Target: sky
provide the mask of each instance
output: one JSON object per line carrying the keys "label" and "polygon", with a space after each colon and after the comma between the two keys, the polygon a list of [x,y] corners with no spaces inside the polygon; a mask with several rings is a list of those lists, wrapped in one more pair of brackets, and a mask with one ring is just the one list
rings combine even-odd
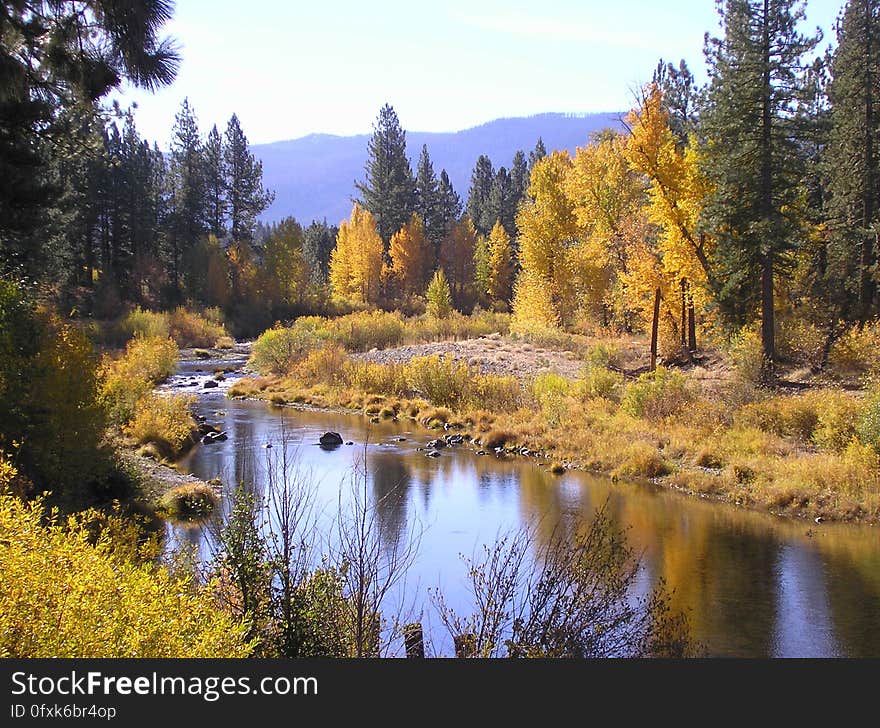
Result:
{"label": "sky", "polygon": [[[392,103],[404,128],[415,131],[460,131],[497,118],[525,116],[546,112],[582,113],[625,110],[632,106],[635,90],[650,79],[658,60],[686,60],[700,81],[705,78],[702,49],[705,32],[720,33],[714,0],[448,0],[433,2],[386,0],[326,0],[315,2],[296,0],[177,0],[174,18],[164,29],[178,40],[183,59],[175,84],[152,94],[128,88],[115,96],[124,109],[136,103],[135,117],[142,136],[166,148],[173,121],[183,99],[188,97],[204,132],[216,123],[222,133],[231,114],[236,113],[251,144],[298,138],[311,133],[351,134],[368,133],[383,103]],[[823,48],[834,40],[833,24],[844,0],[808,0],[806,25],[824,29]]]}

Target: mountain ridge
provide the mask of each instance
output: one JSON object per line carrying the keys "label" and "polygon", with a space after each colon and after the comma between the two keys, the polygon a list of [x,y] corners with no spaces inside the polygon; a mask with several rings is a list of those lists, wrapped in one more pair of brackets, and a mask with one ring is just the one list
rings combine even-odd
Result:
{"label": "mountain ridge", "polygon": [[[260,216],[263,222],[274,222],[291,215],[305,226],[313,220],[325,220],[336,225],[350,214],[356,181],[363,178],[370,133],[345,136],[316,132],[295,139],[252,145],[251,150],[263,164],[264,185],[276,193],[275,202]],[[414,170],[423,144],[427,144],[436,173],[445,168],[458,194],[466,202],[472,168],[479,154],[488,154],[496,169],[502,166],[509,167],[514,154],[520,148],[528,155],[540,136],[548,150],[567,149],[571,152],[589,142],[591,134],[608,127],[622,129],[622,112],[605,112],[581,114],[547,112],[527,117],[504,117],[456,132],[407,132],[407,152]]]}

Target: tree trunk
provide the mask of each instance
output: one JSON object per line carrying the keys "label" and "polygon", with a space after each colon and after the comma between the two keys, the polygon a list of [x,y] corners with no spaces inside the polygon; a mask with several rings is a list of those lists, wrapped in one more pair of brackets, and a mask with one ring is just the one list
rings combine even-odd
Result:
{"label": "tree trunk", "polygon": [[657,287],[655,296],[652,325],[651,346],[651,371],[656,371],[658,341],[660,308],[661,298],[661,289]]}
{"label": "tree trunk", "polygon": [[695,308],[692,296],[689,296],[688,303],[688,349],[691,354],[694,354],[697,350],[696,326],[695,319]]}
{"label": "tree trunk", "polygon": [[[772,173],[772,92],[770,26],[770,0],[763,0],[763,38],[762,57],[763,67],[761,153],[761,216],[764,222],[771,223],[773,218]],[[773,250],[773,240],[764,241],[764,249],[761,253],[761,302],[762,324],[761,328],[763,360],[762,369],[762,379],[765,384],[771,384],[775,378],[775,337],[774,276],[775,258]],[[772,234],[771,230],[766,230],[765,235]]]}
{"label": "tree trunk", "polygon": [[681,308],[680,329],[681,349],[682,353],[686,352],[688,343],[687,338],[688,327],[687,320],[687,290],[688,286],[687,279],[681,279]]}
{"label": "tree trunk", "polygon": [[877,233],[874,229],[876,163],[873,140],[874,129],[873,98],[872,58],[873,50],[871,0],[864,0],[865,40],[866,45],[865,52],[865,117],[864,156],[865,174],[863,196],[863,233],[860,266],[859,305],[859,319],[861,324],[865,324],[871,317],[876,290],[873,272],[875,254],[874,237]]}

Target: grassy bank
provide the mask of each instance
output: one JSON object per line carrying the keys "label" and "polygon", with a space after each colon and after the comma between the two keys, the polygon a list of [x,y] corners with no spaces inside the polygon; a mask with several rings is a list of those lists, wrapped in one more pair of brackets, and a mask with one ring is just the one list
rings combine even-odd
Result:
{"label": "grassy bank", "polygon": [[408,418],[430,429],[453,428],[464,433],[481,449],[527,447],[553,461],[625,478],[650,478],[667,487],[787,515],[874,523],[880,520],[880,392],[847,392],[830,385],[802,391],[759,390],[734,371],[721,386],[712,372],[699,368],[683,372],[660,369],[655,373],[627,377],[616,370],[614,347],[597,345],[582,353],[584,361],[577,378],[566,378],[552,372],[537,373],[527,380],[481,373],[478,366],[439,357],[415,358],[401,364],[383,364],[350,358],[343,349],[326,344],[302,353],[284,374],[273,373],[236,384],[229,396],[262,398],[276,405],[293,404],[344,409],[373,418]]}

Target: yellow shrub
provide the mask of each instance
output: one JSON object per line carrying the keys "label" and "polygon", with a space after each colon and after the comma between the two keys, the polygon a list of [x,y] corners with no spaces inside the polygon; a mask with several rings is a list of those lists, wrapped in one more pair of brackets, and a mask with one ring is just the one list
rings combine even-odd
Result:
{"label": "yellow shrub", "polygon": [[113,422],[124,425],[134,415],[135,404],[152,389],[154,384],[159,382],[171,374],[175,369],[179,355],[176,344],[170,339],[154,338],[146,338],[138,336],[129,342],[125,353],[121,358],[114,360],[106,356],[101,368],[101,398]]}
{"label": "yellow shrub", "polygon": [[101,535],[93,547],[88,530],[74,522],[68,530],[55,521],[44,527],[41,523],[41,503],[24,504],[11,496],[0,496],[0,657],[6,658],[247,657],[252,647],[244,640],[244,627],[219,610],[204,592],[194,592],[186,581],[173,579],[165,568],[139,565],[115,556],[107,535]]}
{"label": "yellow shrub", "polygon": [[844,452],[857,434],[857,429],[862,408],[858,399],[852,395],[841,392],[826,391],[819,394],[816,399],[817,425],[813,433],[813,442],[821,449],[836,452]]}
{"label": "yellow shrub", "polygon": [[679,373],[659,367],[655,372],[644,374],[628,387],[622,401],[622,409],[633,417],[643,417],[650,420],[658,420],[678,414],[690,403],[694,400],[694,395],[683,376]]}
{"label": "yellow shrub", "polygon": [[829,363],[833,371],[843,374],[863,374],[880,370],[880,323],[874,322],[866,325],[863,329],[851,328],[835,343],[830,353]]}
{"label": "yellow shrub", "polygon": [[183,307],[178,307],[167,314],[169,331],[171,336],[180,347],[212,347],[222,337],[226,337],[227,333],[223,325],[217,319],[217,309],[211,311],[211,317],[187,309]]}
{"label": "yellow shrub", "polygon": [[162,395],[150,392],[137,402],[131,422],[122,427],[124,432],[134,438],[141,444],[151,443],[157,446],[165,457],[172,458],[179,454],[192,441],[191,437],[196,425],[190,409],[195,398],[191,396]]}
{"label": "yellow shrub", "polygon": [[136,307],[125,316],[116,326],[121,336],[126,340],[138,336],[148,338],[154,337],[163,338],[168,338],[171,332],[167,315],[163,313],[150,311]]}
{"label": "yellow shrub", "polygon": [[522,387],[516,377],[491,375],[475,375],[471,383],[469,397],[471,404],[485,410],[500,412],[513,411],[520,407],[523,397]]}
{"label": "yellow shrub", "polygon": [[253,344],[250,363],[256,370],[263,374],[286,374],[299,362],[303,360],[311,351],[319,347],[321,341],[313,331],[299,327],[286,328],[277,326],[262,333]]}
{"label": "yellow shrub", "polygon": [[408,384],[412,391],[435,405],[457,408],[466,401],[470,383],[474,375],[465,364],[456,361],[450,357],[434,356],[411,359],[404,367],[405,376]]}
{"label": "yellow shrub", "polygon": [[342,371],[342,378],[351,388],[368,393],[383,394],[401,396],[405,394],[408,388],[404,368],[398,365],[384,365],[363,361],[350,360],[345,362]]}
{"label": "yellow shrub", "polygon": [[309,385],[321,382],[332,383],[340,378],[348,360],[344,351],[337,346],[327,345],[308,353],[305,359],[295,366],[293,374],[300,383]]}

